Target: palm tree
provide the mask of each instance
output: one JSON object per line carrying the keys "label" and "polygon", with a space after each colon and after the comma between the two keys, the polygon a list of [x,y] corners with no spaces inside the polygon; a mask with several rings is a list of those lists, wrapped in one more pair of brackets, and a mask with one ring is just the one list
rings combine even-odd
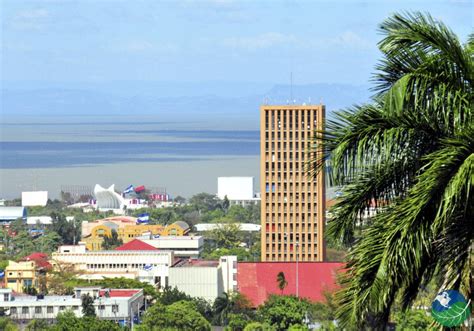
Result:
{"label": "palm tree", "polygon": [[[470,35],[466,44],[462,45],[456,35],[442,23],[425,14],[395,14],[379,26],[384,37],[378,45],[384,57],[377,67],[375,94],[373,102],[337,112],[334,120],[326,121],[324,131],[316,134],[309,171],[314,175],[327,163],[332,183],[344,187],[344,192],[334,210],[335,218],[328,224],[328,236],[350,246],[346,272],[341,280],[342,288],[336,295],[339,306],[337,315],[342,327],[350,329],[385,325],[389,319],[390,309],[396,300],[405,308],[409,307],[422,285],[434,280],[440,289],[458,289],[468,298],[472,292],[470,260],[474,233],[473,219],[474,159],[473,87],[474,73],[474,34]],[[364,222],[359,238],[355,238],[355,227],[362,222],[361,216],[371,203],[376,203],[377,214]]]}
{"label": "palm tree", "polygon": [[216,298],[213,305],[213,309],[216,320],[216,321],[219,325],[223,326],[227,325],[228,321],[228,314],[233,311],[232,310],[234,306],[234,302],[231,297],[228,293],[224,292],[223,295]]}
{"label": "palm tree", "polygon": [[280,289],[282,293],[282,295],[284,290],[288,284],[288,283],[285,276],[284,272],[280,271],[277,275],[277,284],[279,289]]}

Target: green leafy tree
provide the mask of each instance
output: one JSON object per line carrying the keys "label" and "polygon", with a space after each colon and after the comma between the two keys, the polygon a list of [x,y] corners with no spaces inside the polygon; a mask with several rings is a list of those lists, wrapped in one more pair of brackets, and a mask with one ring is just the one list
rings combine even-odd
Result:
{"label": "green leafy tree", "polygon": [[200,222],[205,223],[218,223],[222,222],[227,223],[231,222],[232,220],[225,217],[225,212],[221,209],[214,209],[216,210],[212,210],[199,213],[200,217]]}
{"label": "green leafy tree", "polygon": [[48,323],[44,320],[40,320],[34,319],[28,323],[25,329],[27,331],[46,331],[50,330],[50,327]]}
{"label": "green leafy tree", "polygon": [[423,310],[416,310],[408,309],[402,312],[397,312],[394,317],[396,324],[397,329],[407,331],[427,330],[433,321],[433,319],[429,316],[427,312]]}
{"label": "green leafy tree", "polygon": [[170,305],[176,302],[181,301],[189,301],[192,299],[187,294],[181,291],[179,291],[177,287],[173,287],[167,286],[160,292],[158,296],[157,301],[163,305]]}
{"label": "green leafy tree", "polygon": [[16,325],[16,324],[12,322],[9,318],[4,317],[0,317],[0,330],[9,331],[18,331],[19,329]]}
{"label": "green leafy tree", "polygon": [[62,244],[70,245],[76,243],[80,240],[81,236],[81,230],[82,228],[80,223],[75,219],[72,221],[67,221],[66,217],[61,213],[54,210],[50,215],[52,219],[52,224],[50,228],[51,230],[56,232],[60,236],[62,240]]}
{"label": "green leafy tree", "polygon": [[[410,306],[422,285],[438,278],[437,288],[458,289],[468,298],[472,295],[471,271],[469,261],[474,235],[473,219],[474,203],[472,191],[474,184],[474,122],[472,117],[474,94],[473,88],[474,72],[473,62],[474,34],[463,46],[455,34],[442,23],[426,15],[416,13],[402,15],[396,14],[384,21],[379,28],[385,36],[379,44],[383,57],[375,77],[377,94],[372,103],[337,112],[334,120],[328,120],[325,125],[324,135],[318,135],[313,153],[312,171],[319,171],[327,159],[330,166],[330,175],[334,185],[344,186],[344,193],[333,210],[334,216],[328,226],[328,234],[335,239],[352,246],[347,259],[346,273],[341,281],[342,289],[337,295],[339,306],[337,315],[341,328],[382,328],[387,324],[392,305],[400,298],[403,309]],[[366,221],[360,218],[371,202],[377,203],[377,214]],[[354,243],[354,228],[361,222],[364,226],[360,238]]]}
{"label": "green leafy tree", "polygon": [[276,331],[276,329],[272,326],[266,323],[254,322],[250,322],[252,323],[247,324],[245,328],[244,327],[244,331]]}
{"label": "green leafy tree", "polygon": [[223,210],[227,213],[227,210],[228,212],[230,206],[230,202],[227,196],[228,195],[226,195],[223,200],[221,204]]}
{"label": "green leafy tree", "polygon": [[254,316],[254,314],[251,303],[247,297],[242,294],[237,292],[233,292],[229,294],[225,292],[222,295],[216,298],[213,305],[214,323],[215,324],[224,326],[230,324],[230,316],[233,315],[235,320],[234,323],[238,324],[238,320],[245,317],[245,320],[250,321]]}
{"label": "green leafy tree", "polygon": [[77,331],[124,331],[125,329],[121,327],[116,323],[112,321],[106,320],[100,320],[95,317],[84,317],[80,318],[76,317],[72,311],[68,310],[58,314],[56,323],[50,327],[49,331],[68,331],[72,330]]}
{"label": "green leafy tree", "polygon": [[195,195],[191,197],[189,201],[191,205],[195,208],[201,213],[214,210],[216,209],[220,209],[221,205],[221,202],[217,196],[203,192]]}
{"label": "green leafy tree", "polygon": [[241,261],[255,261],[255,255],[251,255],[253,254],[248,250],[242,247],[235,247],[230,249],[226,248],[220,248],[214,249],[210,248],[211,252],[204,252],[202,256],[204,259],[211,260],[218,260],[220,257],[225,256],[233,255],[237,256],[238,260]]}
{"label": "green leafy tree", "polygon": [[214,321],[219,325],[227,325],[228,321],[228,314],[232,311],[234,304],[234,303],[231,297],[228,293],[224,292],[223,295],[220,296],[216,298],[213,305],[214,317]]}
{"label": "green leafy tree", "polygon": [[186,198],[183,197],[179,195],[177,196],[172,200],[175,202],[179,204],[185,204],[186,202]]}
{"label": "green leafy tree", "polygon": [[305,326],[300,324],[293,324],[295,325],[291,325],[288,329],[288,331],[307,331],[309,330],[308,327]]}
{"label": "green leafy tree", "polygon": [[271,295],[265,303],[258,308],[258,314],[263,321],[274,327],[278,330],[287,330],[291,325],[302,324],[310,308],[310,304],[307,300],[291,296]]}
{"label": "green leafy tree", "polygon": [[123,245],[123,241],[118,236],[118,234],[116,230],[112,229],[110,237],[106,236],[103,237],[102,248],[105,250],[112,250],[122,245]]}
{"label": "green leafy tree", "polygon": [[252,321],[250,319],[247,315],[243,314],[238,314],[230,313],[228,316],[228,323],[226,327],[225,326],[224,331],[243,331],[247,324],[248,324]]}
{"label": "green leafy tree", "polygon": [[196,309],[196,305],[190,301],[179,301],[167,306],[157,303],[155,304],[147,310],[144,316],[142,325],[137,329],[142,330],[157,330],[172,330],[195,331],[207,331],[212,329],[209,323]]}
{"label": "green leafy tree", "polygon": [[82,314],[85,316],[90,317],[95,317],[96,315],[95,309],[94,306],[94,299],[88,294],[83,294],[81,297]]}
{"label": "green leafy tree", "polygon": [[228,249],[236,247],[241,243],[242,237],[239,225],[234,223],[229,224],[223,224],[216,228],[206,233],[206,237],[210,240],[212,240],[218,248],[228,248]]}
{"label": "green leafy tree", "polygon": [[34,296],[36,296],[38,293],[37,289],[31,286],[24,286],[22,290],[23,290],[23,293]]}
{"label": "green leafy tree", "polygon": [[58,247],[61,243],[61,238],[58,233],[54,231],[48,230],[47,229],[43,235],[33,240],[35,248],[35,251],[44,252],[42,253],[50,254],[56,251]]}
{"label": "green leafy tree", "polygon": [[74,265],[66,263],[55,263],[56,267],[48,273],[48,279],[47,286],[48,294],[61,295],[68,295],[73,294],[73,289],[75,285],[76,287],[77,277],[81,273],[75,269]]}
{"label": "green leafy tree", "polygon": [[288,284],[288,282],[286,279],[284,272],[283,273],[282,271],[277,274],[277,280],[276,278],[278,288],[281,290],[282,293],[282,295],[284,290]]}

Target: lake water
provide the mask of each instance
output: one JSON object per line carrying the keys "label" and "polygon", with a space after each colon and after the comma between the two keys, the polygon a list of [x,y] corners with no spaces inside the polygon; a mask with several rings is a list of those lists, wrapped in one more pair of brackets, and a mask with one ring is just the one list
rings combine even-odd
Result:
{"label": "lake water", "polygon": [[259,163],[259,139],[258,122],[246,130],[232,130],[232,123],[192,122],[162,122],[153,118],[119,118],[112,121],[107,118],[89,118],[63,117],[35,118],[3,118],[0,124],[1,133],[0,142],[0,198],[17,198],[23,190],[49,190],[51,198],[59,196],[60,188],[66,185],[94,185],[98,183],[104,186],[115,184],[120,189],[130,184],[166,187],[170,194],[188,196],[203,191],[213,193],[217,192],[217,176],[254,176],[258,185]]}

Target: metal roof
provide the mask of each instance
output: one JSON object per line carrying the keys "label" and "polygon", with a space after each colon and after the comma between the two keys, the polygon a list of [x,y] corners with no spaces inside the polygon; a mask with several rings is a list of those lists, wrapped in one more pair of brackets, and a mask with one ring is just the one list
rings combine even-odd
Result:
{"label": "metal roof", "polygon": [[184,230],[185,230],[189,229],[189,225],[186,222],[182,221],[177,221],[172,224],[175,224],[180,227]]}
{"label": "metal roof", "polygon": [[26,219],[27,213],[27,212],[26,208],[22,207],[10,207],[0,206],[0,221],[11,221],[15,220],[19,218],[23,218]]}
{"label": "metal roof", "polygon": [[[336,279],[336,274],[342,271],[344,264],[337,262],[237,262],[237,282],[239,292],[247,296],[255,308],[265,302],[269,295],[273,294],[296,295],[296,281],[298,278],[298,293],[300,297],[308,299],[312,301],[324,301],[324,291],[330,291],[337,288]],[[283,272],[288,283],[283,291],[279,289],[277,281],[277,274]]]}

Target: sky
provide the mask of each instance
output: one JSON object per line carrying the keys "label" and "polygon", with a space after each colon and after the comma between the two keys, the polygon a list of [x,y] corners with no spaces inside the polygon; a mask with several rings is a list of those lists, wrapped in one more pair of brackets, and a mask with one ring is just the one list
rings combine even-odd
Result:
{"label": "sky", "polygon": [[1,0],[1,81],[4,88],[14,83],[31,81],[50,82],[97,82],[118,81],[221,82],[289,83],[291,71],[295,84],[330,83],[366,84],[374,70],[374,66],[380,57],[376,45],[382,36],[377,32],[378,24],[391,13],[407,10],[427,11],[450,26],[464,41],[472,30],[473,6],[470,1],[309,1],[257,0],[251,1],[215,0],[136,1],[88,0],[79,1],[59,0]]}

